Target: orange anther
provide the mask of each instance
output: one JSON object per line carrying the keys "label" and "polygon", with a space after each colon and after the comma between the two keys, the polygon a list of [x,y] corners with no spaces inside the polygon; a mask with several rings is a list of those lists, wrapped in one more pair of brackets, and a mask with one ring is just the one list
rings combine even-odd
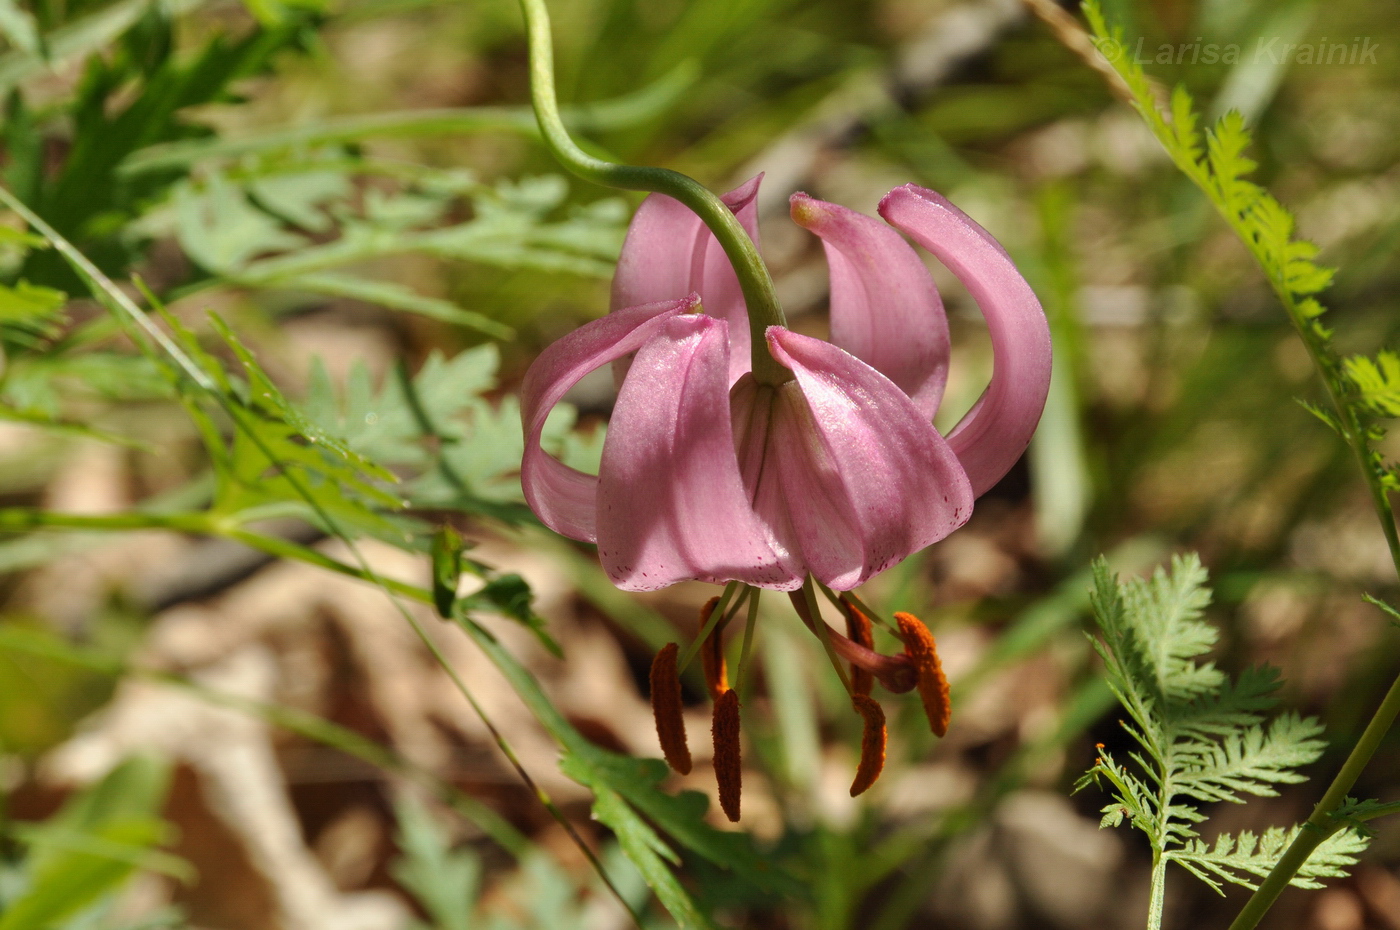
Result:
{"label": "orange anther", "polygon": [[674,643],[668,643],[655,655],[650,674],[651,702],[660,746],[667,761],[674,770],[681,774],[689,774],[693,765],[688,747],[682,713],[682,695],[677,666],[678,646]]}
{"label": "orange anther", "polygon": [[853,698],[854,707],[864,720],[860,762],[850,792],[852,797],[860,795],[875,783],[882,771],[886,755],[887,733],[883,708],[869,696],[857,694]]}
{"label": "orange anther", "polygon": [[[724,623],[719,623],[713,630],[702,645],[700,650],[705,680],[712,700],[717,700],[728,689],[726,667],[723,654],[723,642],[721,634]],[[703,629],[721,599],[713,596],[702,608],[700,615],[700,628]]]}
{"label": "orange anther", "polygon": [[[843,597],[842,601],[846,622],[848,638],[859,645],[871,650],[875,649],[871,621],[849,600]],[[852,662],[851,669],[851,681],[854,694],[868,696],[872,692],[874,677],[872,672]]]}
{"label": "orange anther", "polygon": [[910,613],[896,612],[894,617],[904,635],[905,651],[918,673],[917,686],[925,712],[933,733],[941,738],[945,735],[950,721],[951,711],[948,682],[943,672],[934,637],[924,624]]}
{"label": "orange anther", "polygon": [[731,689],[723,692],[714,704],[712,727],[714,747],[714,764],[721,808],[731,823],[740,820],[740,802],[742,775],[740,736],[740,706],[737,692]]}

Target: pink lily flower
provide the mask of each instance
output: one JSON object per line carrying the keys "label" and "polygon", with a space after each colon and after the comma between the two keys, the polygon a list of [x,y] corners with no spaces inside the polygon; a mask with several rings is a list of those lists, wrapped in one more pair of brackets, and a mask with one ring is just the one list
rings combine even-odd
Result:
{"label": "pink lily flower", "polygon": [[[629,229],[613,284],[613,312],[556,341],[532,365],[521,392],[526,445],[521,478],[527,501],[544,523],[565,536],[595,543],[610,580],[623,590],[653,590],[682,580],[735,581],[769,589],[796,590],[808,574],[834,590],[847,591],[960,527],[971,515],[974,499],[998,482],[1024,451],[1039,419],[1049,385],[1051,352],[1047,322],[1036,298],[998,242],[936,192],[908,184],[887,194],[878,210],[887,223],[799,193],[791,197],[793,219],[822,238],[831,274],[831,341],[823,341],[772,325],[765,333],[768,352],[794,376],[779,387],[759,383],[750,372],[750,335],[738,282],[716,240],[692,213],[673,199],[653,194],[643,202]],[[964,283],[988,320],[995,357],[992,381],[979,401],[945,439],[931,424],[946,382],[949,352],[947,321],[934,281],[898,229],[936,256]],[[628,359],[597,477],[573,470],[545,452],[539,442],[549,410],[589,371]],[[756,178],[724,197],[756,243]]]}

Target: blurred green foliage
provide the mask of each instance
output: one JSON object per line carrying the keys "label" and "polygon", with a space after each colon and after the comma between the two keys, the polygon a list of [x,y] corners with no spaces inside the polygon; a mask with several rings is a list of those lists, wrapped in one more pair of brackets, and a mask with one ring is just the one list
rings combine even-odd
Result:
{"label": "blurred green foliage", "polygon": [[[869,212],[884,189],[910,180],[942,189],[1002,239],[1041,295],[1056,333],[1056,386],[1029,462],[983,502],[969,534],[1008,553],[1014,568],[983,588],[962,583],[953,556],[939,550],[886,575],[874,592],[889,608],[918,611],[942,631],[985,635],[992,643],[955,684],[961,702],[1028,660],[1055,662],[1065,678],[1054,722],[1040,733],[962,747],[978,785],[965,804],[908,819],[874,801],[840,825],[821,820],[815,778],[827,740],[847,741],[836,690],[808,642],[776,632],[766,638],[772,718],[755,721],[753,754],[775,787],[777,828],[772,842],[714,832],[695,793],[668,794],[656,765],[593,748],[564,718],[546,720],[567,750],[565,771],[595,791],[594,812],[640,871],[605,857],[628,902],[659,923],[638,876],[685,922],[895,930],[919,915],[958,844],[1024,783],[1065,787],[1113,716],[1082,636],[1090,556],[1108,550],[1131,572],[1177,547],[1201,550],[1217,581],[1221,666],[1234,672],[1265,657],[1284,667],[1284,701],[1322,715],[1335,748],[1350,746],[1395,667],[1394,634],[1357,596],[1365,589],[1395,602],[1397,581],[1373,569],[1364,490],[1332,435],[1294,402],[1321,400],[1305,357],[1246,254],[1100,78],[1015,4],[895,0],[557,0],[560,95],[590,146],[624,161],[672,165],[720,189],[767,169],[764,233],[790,316],[819,333],[821,262],[814,245],[782,230],[782,199],[792,185]],[[18,570],[51,561],[105,533],[143,526],[231,537],[285,558],[315,560],[317,552],[261,529],[266,518],[292,516],[323,534],[378,537],[426,558],[438,524],[529,526],[514,472],[521,444],[513,387],[535,351],[581,321],[601,314],[630,202],[565,180],[534,141],[515,1],[350,0],[334,3],[0,0],[3,184],[121,286],[134,277],[170,307],[167,330],[212,386],[199,384],[42,238],[0,226],[0,416],[40,438],[0,448],[0,563]],[[1328,323],[1348,372],[1373,415],[1394,415],[1396,315],[1400,210],[1396,24],[1387,10],[1360,2],[1118,1],[1104,7],[1155,80],[1184,84],[1212,117],[1237,108],[1254,135],[1255,180],[1299,212],[1299,230],[1337,272]],[[64,920],[116,888],[135,868],[181,871],[157,855],[161,778],[138,760],[8,846],[0,929]],[[0,754],[33,761],[109,697],[111,677],[58,659],[0,652]],[[397,881],[443,930],[478,925],[483,889],[506,874],[473,847],[453,848],[421,810],[401,808]],[[435,591],[398,586],[395,594],[448,607],[547,718],[558,712],[473,615],[502,612],[553,644],[522,580],[475,562],[467,549]],[[63,523],[42,509],[49,480],[81,440],[115,444],[149,481],[132,513]],[[391,365],[287,362],[285,330],[304,320],[366,321],[390,333],[399,357]],[[539,848],[509,880],[521,906],[495,926],[574,926],[583,886]],[[624,631],[654,646],[671,631],[666,617],[609,589],[588,555],[570,551],[577,589]],[[607,391],[555,413],[551,450],[584,469],[600,456]],[[990,361],[972,303],[954,286],[946,292],[966,370],[954,372],[949,405],[971,405]],[[1260,47],[1359,35],[1382,46],[1375,65],[1311,66],[1275,60]],[[71,633],[105,655],[125,656],[140,633],[97,617]],[[929,740],[904,713],[892,719],[891,770],[925,758]],[[1391,737],[1363,788],[1385,795],[1399,748]],[[1243,49],[1235,64],[1194,62],[1189,46],[1205,41]],[[1285,600],[1295,626],[1276,636],[1259,604]],[[4,624],[39,625],[14,591]],[[453,601],[458,571],[480,577],[482,592]],[[324,568],[373,578],[366,566],[319,557]],[[127,858],[103,858],[91,843],[121,845]],[[89,846],[42,845],[42,830]],[[88,810],[110,794],[116,814]]]}

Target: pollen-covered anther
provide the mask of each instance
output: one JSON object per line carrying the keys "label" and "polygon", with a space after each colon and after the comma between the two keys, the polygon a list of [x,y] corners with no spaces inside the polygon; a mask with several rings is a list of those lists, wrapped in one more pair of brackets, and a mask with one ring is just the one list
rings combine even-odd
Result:
{"label": "pollen-covered anther", "polygon": [[714,747],[714,765],[721,809],[732,823],[740,820],[740,805],[742,774],[742,764],[740,738],[740,706],[737,692],[730,689],[723,692],[714,704],[712,727]]}
{"label": "pollen-covered anther", "polygon": [[910,613],[896,612],[894,617],[900,628],[905,644],[905,653],[917,672],[917,686],[926,715],[933,733],[941,738],[945,735],[951,718],[951,707],[949,695],[949,686],[938,656],[934,637],[925,625]]}
{"label": "pollen-covered anther", "polygon": [[883,709],[875,700],[866,695],[856,694],[853,698],[853,705],[864,721],[859,765],[850,790],[851,797],[856,797],[871,787],[881,774],[886,756],[887,731]]}
{"label": "pollen-covered anther", "polygon": [[[851,641],[873,652],[874,646],[872,624],[869,618],[847,598],[841,597],[847,628],[847,635]],[[869,696],[873,687],[874,676],[871,671],[852,662],[851,669],[851,681],[853,694]]]}
{"label": "pollen-covered anther", "polygon": [[691,771],[692,761],[687,743],[682,711],[682,694],[677,665],[678,647],[676,643],[668,643],[655,655],[650,674],[651,702],[660,746],[666,760],[674,770],[683,775]]}
{"label": "pollen-covered anther", "polygon": [[[717,701],[722,694],[728,690],[726,666],[723,655],[722,622],[714,628],[701,646],[701,654],[704,676],[711,699]],[[703,630],[721,599],[713,596],[702,608],[700,614],[700,629]]]}

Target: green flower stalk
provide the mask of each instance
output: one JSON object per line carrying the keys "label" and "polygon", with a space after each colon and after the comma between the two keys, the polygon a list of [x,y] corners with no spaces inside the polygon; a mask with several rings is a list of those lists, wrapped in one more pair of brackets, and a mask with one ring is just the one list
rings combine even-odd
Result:
{"label": "green flower stalk", "polygon": [[729,207],[716,194],[692,178],[670,169],[615,164],[592,156],[583,151],[569,135],[560,116],[554,84],[552,36],[545,0],[520,0],[528,35],[532,102],[544,141],[560,164],[579,177],[607,187],[661,193],[678,201],[694,212],[716,237],[737,275],[747,308],[751,335],[753,377],[761,383],[778,386],[792,379],[792,373],[778,363],[767,350],[763,334],[770,325],[787,325],[771,277],[755,245]]}

